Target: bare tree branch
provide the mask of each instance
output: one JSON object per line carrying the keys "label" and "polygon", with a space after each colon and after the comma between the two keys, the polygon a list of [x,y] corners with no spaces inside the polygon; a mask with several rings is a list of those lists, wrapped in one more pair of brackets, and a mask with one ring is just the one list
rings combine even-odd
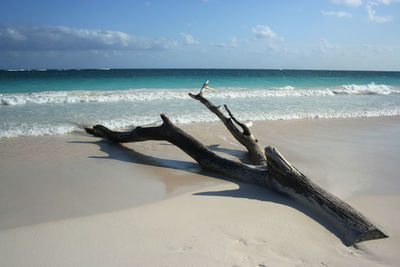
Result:
{"label": "bare tree branch", "polygon": [[[225,105],[230,117],[227,117],[223,112],[221,106],[216,106],[203,96],[205,87],[206,89],[208,82],[208,80],[203,86],[199,94],[195,95],[189,92],[189,96],[196,100],[200,101],[203,104],[222,121],[225,126],[230,132],[236,140],[246,148],[250,155],[250,158],[254,164],[259,165],[266,165],[266,159],[264,150],[258,145],[258,142],[247,126],[237,120],[231,113],[227,106]],[[243,132],[238,129],[233,122],[234,121],[242,128]]]}

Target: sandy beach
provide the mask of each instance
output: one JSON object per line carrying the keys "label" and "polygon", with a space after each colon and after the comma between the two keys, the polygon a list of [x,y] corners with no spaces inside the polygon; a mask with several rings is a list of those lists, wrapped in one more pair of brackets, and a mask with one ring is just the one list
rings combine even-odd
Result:
{"label": "sandy beach", "polygon": [[[177,148],[165,142],[149,142],[119,145],[80,133],[56,136],[0,138],[0,266],[398,266],[400,262],[398,250],[400,246],[400,186],[398,162],[400,158],[400,117],[384,117],[382,118],[260,121],[254,122],[252,130],[263,147],[270,145],[275,146],[296,167],[319,185],[341,198],[361,212],[383,230],[390,238],[363,242],[348,248],[317,219],[309,215],[295,203],[265,188],[233,181],[202,171],[194,161]],[[246,161],[246,152],[220,123],[179,125],[223,157]]]}

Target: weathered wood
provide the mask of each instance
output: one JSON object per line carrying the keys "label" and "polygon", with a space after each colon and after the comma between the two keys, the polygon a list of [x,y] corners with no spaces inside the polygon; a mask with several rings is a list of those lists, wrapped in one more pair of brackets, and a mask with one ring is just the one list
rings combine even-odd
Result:
{"label": "weathered wood", "polygon": [[351,245],[355,243],[367,240],[383,238],[388,237],[370,222],[367,218],[346,203],[331,194],[315,184],[295,168],[273,147],[268,147],[264,150],[267,157],[267,164],[257,166],[249,165],[226,159],[214,153],[193,137],[172,123],[166,115],[161,115],[163,123],[161,126],[153,127],[138,127],[129,132],[118,132],[112,131],[105,127],[100,125],[84,129],[90,134],[108,139],[118,143],[133,142],[138,142],[150,140],[165,140],[177,146],[195,160],[202,168],[213,172],[220,173],[228,177],[238,179],[242,181],[267,187],[277,192],[290,197],[308,207],[316,211],[321,215],[331,220],[337,231],[339,237],[345,245]]}
{"label": "weathered wood", "polygon": [[312,209],[325,217],[332,222],[332,224],[340,236],[339,237],[345,245],[351,245],[363,241],[388,237],[363,215],[345,202],[320,187],[313,182],[289,163],[274,147],[269,146],[265,150],[267,157],[267,170],[268,176],[271,182],[268,186],[276,191],[289,196],[298,202]]}
{"label": "weathered wood", "polygon": [[[244,124],[239,122],[232,114],[226,105],[224,105],[230,117],[227,117],[222,111],[222,106],[216,106],[203,96],[204,90],[208,88],[208,80],[203,86],[199,94],[193,94],[189,93],[189,96],[196,100],[200,101],[203,104],[222,121],[225,126],[230,132],[236,140],[246,148],[250,155],[250,158],[253,163],[257,165],[266,165],[266,159],[264,151],[258,144],[258,141],[251,132],[249,128]],[[234,122],[242,128],[242,131],[239,130],[234,123]]]}

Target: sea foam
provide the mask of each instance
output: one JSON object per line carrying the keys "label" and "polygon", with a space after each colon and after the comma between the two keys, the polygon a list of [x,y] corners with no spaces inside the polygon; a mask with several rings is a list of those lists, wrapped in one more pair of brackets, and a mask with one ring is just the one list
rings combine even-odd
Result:
{"label": "sea foam", "polygon": [[[117,118],[106,120],[101,120],[83,124],[72,123],[65,123],[56,125],[35,123],[25,123],[17,125],[13,125],[13,127],[1,127],[0,132],[0,138],[6,138],[22,136],[32,136],[55,135],[67,134],[74,132],[82,132],[85,125],[90,126],[97,124],[101,124],[112,129],[122,130],[131,129],[139,125],[145,126],[148,125],[160,125],[162,122],[158,115],[150,116],[137,116],[122,118]],[[241,121],[280,120],[313,119],[351,118],[383,117],[390,116],[400,116],[400,108],[364,111],[353,111],[349,112],[343,111],[325,112],[308,112],[286,113],[273,112],[269,113],[261,112],[236,112],[235,114]],[[204,122],[214,122],[219,120],[216,116],[207,111],[204,111],[199,113],[191,112],[180,114],[173,114],[170,118],[174,123],[181,124]]]}
{"label": "sea foam", "polygon": [[4,129],[0,129],[0,138],[8,138],[22,136],[39,136],[60,135],[70,133],[79,130],[77,126],[72,124],[70,125],[66,124],[62,125],[42,125],[34,123],[35,124],[25,124],[19,125],[15,127],[10,128],[10,127]]}
{"label": "sea foam", "polygon": [[[95,103],[96,102],[102,103],[107,102],[122,102],[154,101],[171,100],[188,99],[188,92],[196,93],[199,89],[128,89],[124,90],[102,91],[53,91],[33,93],[5,94],[0,94],[0,101],[1,105],[49,104]],[[231,87],[225,87],[215,88],[215,93],[208,93],[207,97],[211,99],[228,99],[251,98],[290,97],[313,96],[357,95],[372,94],[381,95],[396,94],[400,94],[400,88],[388,85],[371,83],[366,85],[357,85],[353,84],[332,88],[297,88],[289,86],[271,88],[255,89]]]}
{"label": "sea foam", "polygon": [[352,95],[357,94],[374,94],[387,95],[393,93],[400,93],[399,89],[396,89],[390,86],[382,84],[378,85],[373,83],[371,83],[367,85],[357,85],[353,84],[349,85],[343,85],[341,89],[337,90],[333,90],[334,93],[339,94],[348,94]]}

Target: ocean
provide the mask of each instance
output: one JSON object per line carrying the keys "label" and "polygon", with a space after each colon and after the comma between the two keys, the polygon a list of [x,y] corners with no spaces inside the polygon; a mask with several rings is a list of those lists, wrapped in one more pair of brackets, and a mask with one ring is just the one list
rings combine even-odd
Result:
{"label": "ocean", "polygon": [[164,112],[176,123],[187,123],[217,121],[217,117],[206,109],[203,105],[189,97],[187,93],[198,93],[205,80],[210,80],[209,86],[215,89],[215,92],[207,91],[205,96],[217,105],[227,104],[237,118],[244,121],[339,118],[374,117],[393,116],[400,115],[400,72],[348,71],[221,69],[70,69],[68,70],[0,70],[0,137],[8,137],[64,134],[77,131],[83,131],[83,126],[101,124],[114,129],[126,129],[141,125],[148,125],[161,122],[159,114]]}

